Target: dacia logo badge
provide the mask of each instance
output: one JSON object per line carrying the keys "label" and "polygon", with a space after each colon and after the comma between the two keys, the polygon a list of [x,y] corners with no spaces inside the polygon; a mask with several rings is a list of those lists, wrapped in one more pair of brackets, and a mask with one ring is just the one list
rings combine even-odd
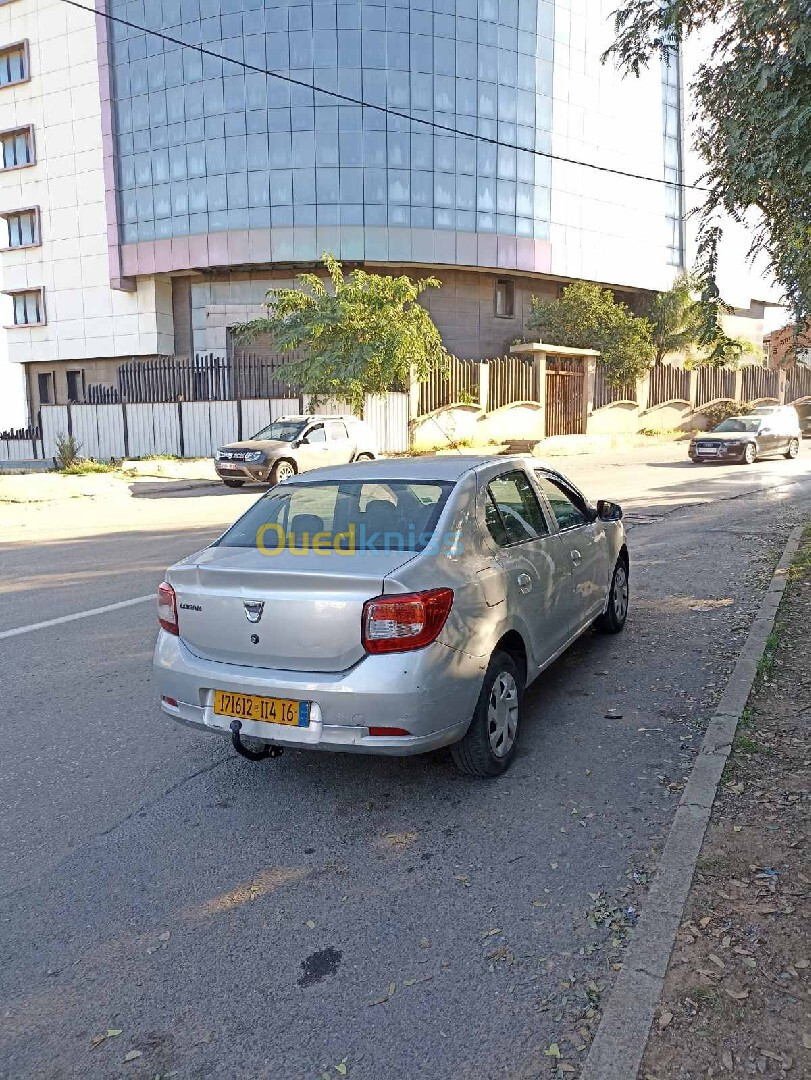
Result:
{"label": "dacia logo badge", "polygon": [[264,601],[244,601],[245,612],[247,620],[251,623],[257,623],[261,620],[264,608]]}

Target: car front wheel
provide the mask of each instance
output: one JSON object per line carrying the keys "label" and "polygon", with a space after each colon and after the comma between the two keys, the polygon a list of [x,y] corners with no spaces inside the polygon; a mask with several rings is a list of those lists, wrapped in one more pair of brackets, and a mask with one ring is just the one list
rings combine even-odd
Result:
{"label": "car front wheel", "polygon": [[757,455],[757,450],[755,444],[751,443],[748,443],[745,448],[741,460],[742,464],[750,465],[755,462]]}
{"label": "car front wheel", "polygon": [[288,460],[280,460],[275,463],[271,471],[268,482],[272,485],[276,485],[290,479],[296,472],[294,465]]}
{"label": "car front wheel", "polygon": [[521,715],[524,680],[515,661],[508,653],[496,650],[491,658],[469,729],[461,741],[450,748],[452,757],[459,770],[468,775],[483,778],[491,778],[504,773],[511,763],[516,751]]}
{"label": "car front wheel", "polygon": [[784,456],[788,459],[793,459],[797,457],[799,453],[799,440],[795,438],[791,440]]}
{"label": "car front wheel", "polygon": [[614,569],[605,612],[596,619],[595,626],[600,630],[607,633],[618,633],[622,631],[625,625],[628,611],[629,595],[628,570],[624,560],[619,559]]}

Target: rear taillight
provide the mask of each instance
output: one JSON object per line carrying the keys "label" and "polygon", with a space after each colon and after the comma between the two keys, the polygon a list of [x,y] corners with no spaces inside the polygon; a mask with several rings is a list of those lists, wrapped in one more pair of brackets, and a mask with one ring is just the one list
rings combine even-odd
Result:
{"label": "rear taillight", "polygon": [[364,603],[362,622],[362,642],[367,652],[375,654],[413,650],[429,644],[435,640],[445,624],[453,603],[453,591],[447,587],[419,592],[379,596]]}
{"label": "rear taillight", "polygon": [[169,633],[175,635],[179,634],[175,591],[169,583],[163,582],[158,588],[158,620],[161,627]]}

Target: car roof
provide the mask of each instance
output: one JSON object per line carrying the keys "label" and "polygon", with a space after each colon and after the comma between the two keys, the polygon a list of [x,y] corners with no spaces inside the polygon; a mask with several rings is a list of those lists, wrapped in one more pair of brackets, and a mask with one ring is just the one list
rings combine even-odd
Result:
{"label": "car roof", "polygon": [[426,455],[410,457],[380,458],[338,466],[331,466],[304,472],[293,477],[284,483],[305,483],[309,481],[374,479],[387,480],[430,480],[454,482],[467,473],[480,467],[499,463],[507,466],[519,464],[532,468],[539,467],[554,469],[546,463],[520,456],[447,454],[443,455]]}
{"label": "car roof", "polygon": [[320,420],[338,420],[349,421],[357,423],[365,423],[354,415],[346,414],[287,414],[282,416],[277,417],[273,422],[307,421]]}

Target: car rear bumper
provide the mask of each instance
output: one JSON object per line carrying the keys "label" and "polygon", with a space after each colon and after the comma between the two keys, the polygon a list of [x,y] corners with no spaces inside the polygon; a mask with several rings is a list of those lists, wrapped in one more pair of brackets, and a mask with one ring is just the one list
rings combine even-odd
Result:
{"label": "car rear bumper", "polygon": [[[298,672],[246,667],[202,659],[193,654],[179,638],[160,630],[154,656],[154,668],[163,712],[178,722],[231,737],[230,718],[213,713],[214,689],[310,702],[310,724],[302,729],[243,719],[241,734],[275,745],[381,755],[405,756],[429,751],[458,741],[466,732],[478,698],[485,668],[482,661],[437,642],[423,649],[410,652],[366,657],[352,668],[340,673]],[[407,736],[370,736],[369,726],[401,728],[411,733]],[[167,704],[165,698],[173,699],[178,705]]]}

